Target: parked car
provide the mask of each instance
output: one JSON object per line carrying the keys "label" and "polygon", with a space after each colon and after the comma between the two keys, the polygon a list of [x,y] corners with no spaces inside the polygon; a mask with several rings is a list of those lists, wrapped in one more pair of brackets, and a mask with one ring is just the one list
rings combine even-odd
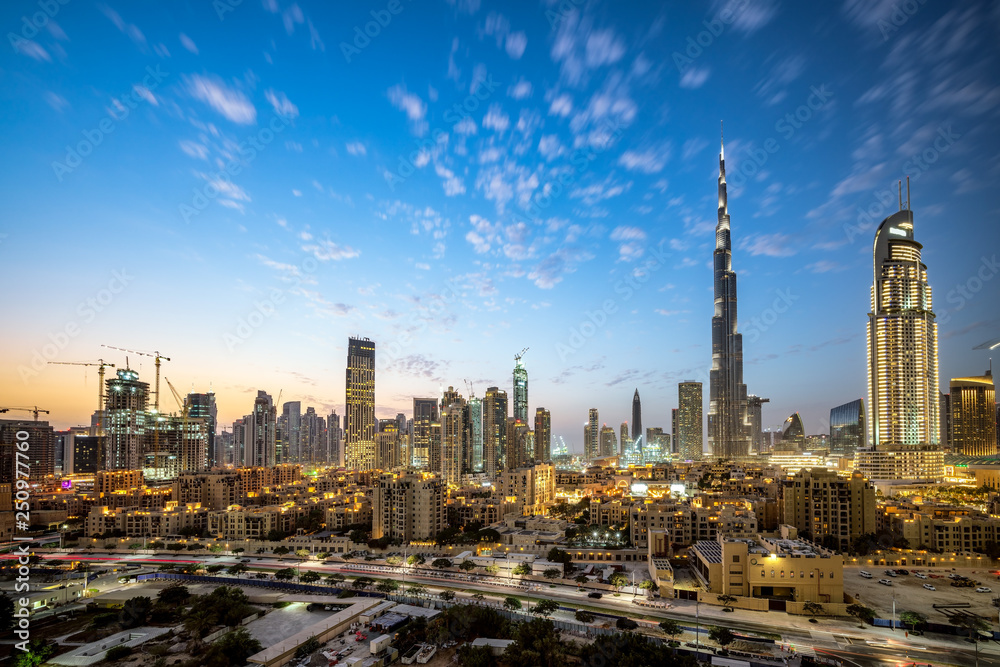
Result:
{"label": "parked car", "polygon": [[924,584],[923,587],[924,589],[932,591],[936,591],[936,587],[930,584]]}
{"label": "parked car", "polygon": [[898,575],[892,570],[886,569],[888,570],[884,570],[884,574],[891,577],[895,577]]}
{"label": "parked car", "polygon": [[991,588],[983,586],[981,587],[976,588],[976,592],[979,593],[990,593],[992,592]]}
{"label": "parked car", "polygon": [[929,577],[934,579],[943,578],[942,575],[932,574],[929,575]]}
{"label": "parked car", "polygon": [[905,569],[895,569],[894,572],[899,575],[909,575],[909,571]]}
{"label": "parked car", "polygon": [[887,579],[880,579],[879,582],[880,584],[888,586],[892,586],[893,585],[891,580]]}
{"label": "parked car", "polygon": [[928,578],[927,575],[920,573],[916,573],[914,576],[920,579],[924,579],[925,580]]}
{"label": "parked car", "polygon": [[588,598],[598,599],[602,598],[602,594],[598,592],[591,592],[589,593],[588,594]]}
{"label": "parked car", "polygon": [[861,571],[860,570],[859,575],[865,578],[871,579],[874,576],[869,572],[865,571]]}

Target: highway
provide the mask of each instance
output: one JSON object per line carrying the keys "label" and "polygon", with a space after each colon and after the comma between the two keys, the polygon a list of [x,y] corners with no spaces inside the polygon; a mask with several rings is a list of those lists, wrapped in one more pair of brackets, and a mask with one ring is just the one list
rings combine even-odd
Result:
{"label": "highway", "polygon": [[[92,562],[96,565],[183,565],[195,563],[231,565],[249,558],[248,567],[256,570],[269,571],[295,567],[325,575],[338,572],[347,575],[395,579],[404,584],[418,582],[430,588],[455,590],[457,599],[468,598],[475,592],[500,596],[509,595],[539,599],[544,597],[575,606],[585,605],[590,608],[618,615],[644,616],[653,619],[675,618],[689,628],[695,625],[696,603],[682,600],[670,600],[669,610],[632,605],[632,596],[624,592],[619,598],[609,594],[599,599],[589,598],[574,585],[542,584],[535,590],[504,585],[507,579],[485,575],[468,575],[450,572],[443,578],[421,571],[360,561],[338,562],[321,562],[288,557],[241,555],[118,554],[117,553],[39,553],[43,560],[67,560]],[[780,634],[782,643],[794,646],[796,650],[842,661],[845,666],[868,667],[918,665],[976,665],[975,646],[959,637],[906,637],[904,631],[867,627],[863,629],[846,620],[823,620],[814,627],[796,627],[805,620],[781,614],[783,627],[776,627],[774,618],[765,619],[760,612],[723,613],[718,606],[698,605],[701,627],[722,624],[734,630],[755,633]],[[979,665],[1000,667],[1000,647],[994,642],[980,644]]]}

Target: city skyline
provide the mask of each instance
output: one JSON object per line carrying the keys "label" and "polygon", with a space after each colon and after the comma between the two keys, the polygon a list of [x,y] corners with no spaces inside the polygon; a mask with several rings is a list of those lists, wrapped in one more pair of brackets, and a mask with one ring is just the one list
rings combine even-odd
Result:
{"label": "city skyline", "polygon": [[[512,398],[509,356],[527,346],[531,404],[551,410],[552,430],[578,452],[588,408],[596,406],[610,426],[630,419],[629,394],[637,388],[645,400],[644,426],[669,428],[680,380],[707,384],[714,134],[719,117],[727,119],[727,152],[748,386],[771,401],[763,408],[765,429],[798,411],[811,432],[824,433],[830,409],[865,395],[864,317],[871,275],[866,254],[876,224],[893,208],[891,184],[910,174],[940,325],[940,384],[982,372],[989,355],[971,348],[997,336],[991,246],[995,206],[976,174],[993,174],[985,148],[996,143],[987,108],[940,91],[935,65],[956,73],[984,37],[983,3],[967,11],[925,6],[889,35],[845,6],[780,11],[757,1],[694,57],[687,45],[719,11],[683,10],[670,18],[649,5],[616,12],[595,2],[553,23],[542,10],[442,7],[393,19],[397,33],[345,59],[340,48],[366,13],[303,4],[306,21],[248,3],[219,20],[209,7],[198,21],[123,7],[65,6],[40,35],[0,56],[8,78],[10,149],[23,155],[3,172],[12,225],[3,230],[5,304],[25,322],[0,338],[11,356],[0,373],[0,405],[40,405],[58,428],[90,423],[96,371],[42,365],[39,361],[126,361],[100,344],[166,350],[163,371],[182,391],[215,392],[221,426],[250,412],[257,390],[316,407],[318,414],[344,413],[343,363],[348,335],[368,336],[383,350],[375,415],[386,419],[450,385],[497,386]],[[185,221],[179,209],[245,138],[278,118],[281,132],[231,180],[235,187]],[[576,145],[594,148],[595,157],[534,221],[517,196],[532,197],[567,166]],[[803,36],[774,51],[767,39],[798,13],[838,26],[836,43],[824,48]],[[112,114],[114,128],[71,173],[54,172],[52,164],[121,104],[133,111]],[[893,104],[896,76],[847,64],[857,48],[913,79],[911,95],[932,102],[902,111]],[[428,74],[414,74],[393,58],[426,34],[453,47],[427,56]],[[395,171],[410,152],[440,128],[451,143],[405,177]],[[659,246],[668,261],[626,296],[616,290]],[[324,74],[358,91],[361,101],[348,105],[306,84]],[[965,35],[957,50],[932,53],[920,40],[931,32]],[[224,36],[232,30],[274,40],[264,53]],[[58,73],[78,67],[103,73],[78,84],[56,81]],[[980,69],[970,68],[955,81],[992,94]],[[480,101],[459,128],[447,111],[471,98]],[[75,261],[38,263],[46,248],[75,251]],[[154,379],[151,359],[128,355],[142,382]],[[184,303],[184,317],[162,318],[164,302]],[[721,66],[748,53],[756,64],[739,71]],[[1,14],[7,26],[22,25],[15,7]],[[779,123],[804,108],[798,127]],[[859,222],[858,207],[883,210]],[[674,53],[691,60],[678,72]],[[984,69],[993,55],[976,54]],[[913,62],[898,70],[908,49]]]}

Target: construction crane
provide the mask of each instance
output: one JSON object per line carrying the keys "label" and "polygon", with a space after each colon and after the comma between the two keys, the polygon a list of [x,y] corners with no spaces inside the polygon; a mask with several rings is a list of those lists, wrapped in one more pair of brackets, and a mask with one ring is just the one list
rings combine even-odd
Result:
{"label": "construction crane", "polygon": [[38,417],[39,413],[51,414],[48,410],[39,409],[36,405],[31,407],[6,407],[0,408],[0,413],[6,413],[12,410],[21,411],[32,412],[34,416],[34,421],[38,421]]}
{"label": "construction crane", "polygon": [[113,346],[103,345],[102,347],[140,355],[150,357],[155,359],[156,378],[155,379],[155,388],[154,409],[158,414],[159,410],[160,390],[160,370],[161,360],[171,361],[171,358],[161,355],[159,351],[149,352],[137,351]]}
{"label": "construction crane", "polygon": [[469,396],[470,400],[475,397],[474,396],[474,390],[473,385],[470,380],[466,379],[464,381],[466,384],[469,392]]}
{"label": "construction crane", "polygon": [[519,364],[521,359],[528,350],[530,348],[526,347],[525,348],[521,350],[521,352],[514,355],[515,363]]}
{"label": "construction crane", "polygon": [[105,368],[109,367],[116,368],[115,364],[107,363],[102,359],[98,359],[97,362],[47,362],[50,364],[66,365],[89,366],[97,366],[99,370],[98,401],[98,416],[97,431],[96,435],[103,435],[102,431],[104,407],[104,388]]}

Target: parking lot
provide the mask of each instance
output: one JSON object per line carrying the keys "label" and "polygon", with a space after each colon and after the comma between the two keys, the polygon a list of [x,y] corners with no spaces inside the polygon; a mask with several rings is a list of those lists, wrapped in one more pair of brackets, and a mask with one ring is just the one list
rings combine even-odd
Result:
{"label": "parking lot", "polygon": [[[964,568],[915,568],[904,567],[911,574],[892,577],[885,574],[886,566],[844,567],[844,592],[859,598],[864,605],[875,609],[882,618],[891,618],[894,596],[897,616],[904,611],[916,611],[922,613],[932,622],[948,623],[948,614],[956,612],[966,612],[980,615],[994,623],[997,619],[999,610],[992,605],[992,599],[1000,596],[1000,581],[996,575],[982,569]],[[992,589],[992,593],[976,593],[974,588],[951,587],[952,580],[946,577],[953,572],[971,578]],[[970,606],[951,609],[935,609],[933,605],[964,604]],[[862,578],[859,573],[862,569],[874,575],[872,579]],[[880,578],[893,581],[889,587],[879,583]],[[924,583],[936,587],[935,591],[923,589]],[[915,576],[916,572],[927,575],[928,579],[921,579]],[[933,578],[929,575],[935,575],[940,578]]]}

